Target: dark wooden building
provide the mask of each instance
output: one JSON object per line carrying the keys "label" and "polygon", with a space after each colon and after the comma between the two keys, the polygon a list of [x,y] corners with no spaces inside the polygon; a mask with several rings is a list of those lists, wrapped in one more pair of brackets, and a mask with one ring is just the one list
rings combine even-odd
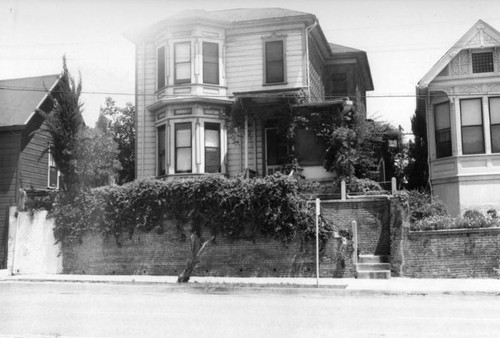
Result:
{"label": "dark wooden building", "polygon": [[58,83],[59,75],[44,76],[4,80],[0,80],[0,269],[6,269],[6,258],[8,235],[8,227],[9,207],[18,204],[22,189],[34,191],[45,191],[58,188],[58,172],[50,153],[51,145],[50,137],[43,127],[44,119],[38,110],[49,112],[54,108],[49,94],[56,89]]}

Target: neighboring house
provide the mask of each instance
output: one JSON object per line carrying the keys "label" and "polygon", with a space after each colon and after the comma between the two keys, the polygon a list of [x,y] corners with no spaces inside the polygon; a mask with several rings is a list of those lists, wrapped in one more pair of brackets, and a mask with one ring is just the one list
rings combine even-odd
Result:
{"label": "neighboring house", "polygon": [[41,114],[36,111],[41,110],[47,113],[53,109],[52,101],[49,97],[49,91],[53,91],[57,86],[59,75],[44,76],[6,80],[0,80],[0,222],[0,268],[5,268],[6,260],[6,247],[8,235],[8,207],[17,205],[22,194],[20,189],[35,191],[58,189],[58,171],[50,152],[50,138],[46,131],[40,129],[45,121]]}
{"label": "neighboring house", "polygon": [[[189,11],[180,13],[128,37],[136,46],[136,69],[137,147],[136,176],[178,177],[209,173],[220,173],[230,177],[243,173],[263,176],[279,171],[288,160],[288,154],[292,151],[278,131],[277,111],[307,109],[325,113],[348,111],[355,105],[357,112],[366,116],[366,91],[374,90],[366,53],[356,49],[328,43],[315,16],[311,14],[278,8],[260,8],[213,11]],[[323,167],[324,149],[310,132],[296,129],[294,151],[306,178],[318,180],[333,177]],[[229,133],[224,113],[234,105],[246,113],[247,117],[239,133]]]}
{"label": "neighboring house", "polygon": [[500,207],[500,129],[500,32],[479,19],[432,68],[417,85],[417,114],[425,114],[427,125],[428,150],[430,167],[429,172],[433,194],[443,200],[452,215],[458,215],[468,209],[475,208],[486,210]]}

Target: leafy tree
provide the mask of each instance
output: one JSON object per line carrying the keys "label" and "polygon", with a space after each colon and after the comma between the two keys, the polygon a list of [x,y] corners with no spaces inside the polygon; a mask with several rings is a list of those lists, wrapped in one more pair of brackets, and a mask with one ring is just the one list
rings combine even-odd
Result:
{"label": "leafy tree", "polygon": [[102,186],[114,183],[118,171],[122,169],[117,157],[119,152],[117,145],[111,136],[103,132],[97,128],[92,128],[86,127],[77,134],[77,143],[76,147],[77,161],[76,172],[79,177],[81,185],[88,188]]}
{"label": "leafy tree", "polygon": [[84,126],[84,121],[82,115],[82,108],[83,104],[79,101],[82,88],[81,76],[77,83],[68,70],[65,55],[63,58],[63,68],[58,85],[51,95],[53,103],[53,109],[49,114],[39,111],[45,118],[45,127],[52,139],[53,147],[52,155],[61,173],[61,186],[63,190],[69,191],[73,191],[78,188],[79,182],[77,173],[76,158],[77,134]]}
{"label": "leafy tree", "polygon": [[412,131],[415,139],[409,143],[409,164],[406,170],[406,175],[408,178],[408,189],[428,189],[428,164],[427,136],[425,116],[417,110],[411,119]]}
{"label": "leafy tree", "polygon": [[118,150],[118,160],[121,164],[121,168],[118,172],[118,178],[117,183],[121,184],[132,181],[135,177],[135,107],[130,103],[126,103],[125,107],[117,107],[115,101],[110,97],[105,98],[105,107],[102,108],[100,116],[96,124],[96,128],[98,128],[109,134],[117,144]]}

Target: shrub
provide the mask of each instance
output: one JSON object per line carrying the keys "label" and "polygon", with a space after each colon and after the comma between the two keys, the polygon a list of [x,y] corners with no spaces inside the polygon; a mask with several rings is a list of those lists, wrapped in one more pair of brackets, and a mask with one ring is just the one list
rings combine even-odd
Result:
{"label": "shrub", "polygon": [[[227,179],[218,175],[209,175],[197,178],[166,181],[149,178],[139,180],[120,186],[109,186],[94,189],[74,195],[64,195],[56,202],[55,219],[55,233],[58,240],[66,239],[71,240],[77,239],[87,230],[98,231],[106,235],[118,236],[122,232],[132,233],[136,230],[148,231],[162,227],[164,218],[172,218],[179,227],[190,222],[192,232],[200,234],[202,227],[206,227],[215,235],[236,238],[249,232],[253,236],[259,233],[279,239],[285,243],[291,242],[298,234],[310,239],[315,227],[314,208],[300,195],[301,189],[311,187],[292,177],[278,174],[264,178],[244,179]],[[320,225],[320,236],[323,240],[328,239],[333,231],[330,225],[323,220]]]}
{"label": "shrub", "polygon": [[415,231],[437,230],[450,229],[464,229],[479,228],[500,227],[500,219],[491,217],[489,214],[485,216],[483,213],[477,210],[467,210],[463,216],[453,218],[447,215],[437,215],[431,216],[418,220],[410,225],[410,230]]}
{"label": "shrub", "polygon": [[354,177],[347,182],[346,185],[347,192],[354,193],[371,194],[369,193],[378,192],[376,193],[382,192],[382,188],[379,183],[369,179],[362,179],[356,178]]}
{"label": "shrub", "polygon": [[409,217],[410,223],[414,223],[425,218],[433,216],[446,216],[447,214],[446,209],[442,201],[436,199],[432,199],[430,194],[427,192],[415,190],[410,190],[412,191],[408,191],[408,201],[410,213]]}

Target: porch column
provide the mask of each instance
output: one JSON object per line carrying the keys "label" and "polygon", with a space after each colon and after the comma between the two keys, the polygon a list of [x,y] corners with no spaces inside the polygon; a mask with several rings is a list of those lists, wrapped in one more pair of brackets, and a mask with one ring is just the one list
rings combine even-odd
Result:
{"label": "porch column", "polygon": [[246,111],[245,110],[244,129],[244,170],[246,171],[248,168],[248,115]]}

